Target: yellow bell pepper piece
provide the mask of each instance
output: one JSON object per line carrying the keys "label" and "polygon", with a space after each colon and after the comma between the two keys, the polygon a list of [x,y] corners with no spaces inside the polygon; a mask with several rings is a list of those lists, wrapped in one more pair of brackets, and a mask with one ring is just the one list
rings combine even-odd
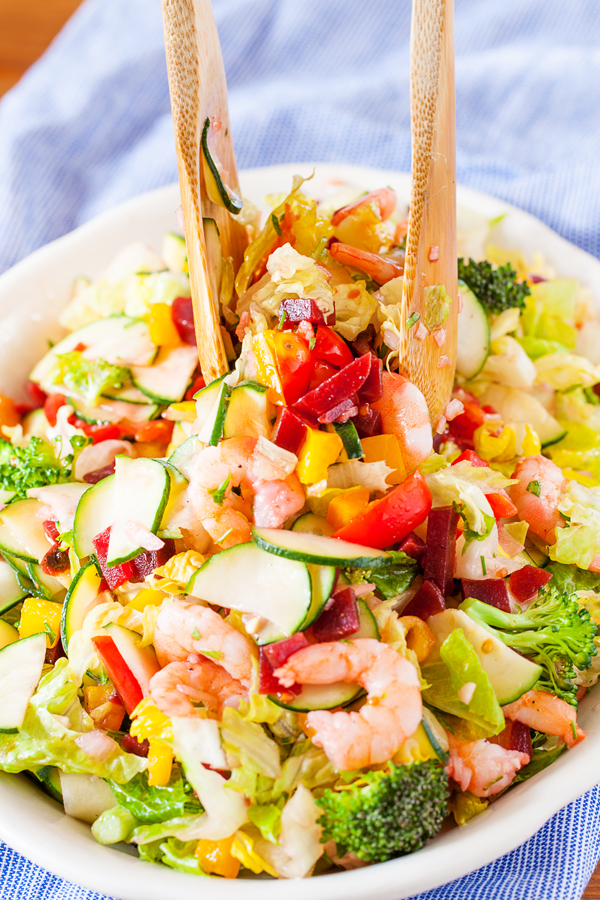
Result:
{"label": "yellow bell pepper piece", "polygon": [[108,701],[110,697],[114,694],[114,685],[109,681],[101,685],[97,684],[84,687],[83,690],[86,712],[90,713],[90,711],[101,706]]}
{"label": "yellow bell pepper piece", "polygon": [[254,842],[251,836],[247,834],[242,830],[238,830],[234,837],[232,846],[230,851],[232,856],[240,861],[245,868],[257,874],[265,872],[273,877],[279,877],[277,871],[270,866],[254,849]]}
{"label": "yellow bell pepper piece", "polygon": [[136,707],[131,716],[132,722],[130,729],[131,735],[137,738],[141,741],[145,739],[155,738],[168,741],[173,739],[171,720],[163,713],[158,708],[150,698],[144,698]]}
{"label": "yellow bell pepper piece", "polygon": [[162,603],[166,596],[166,594],[161,591],[150,588],[144,588],[127,604],[127,608],[136,610],[141,612],[148,606],[158,606]]}
{"label": "yellow bell pepper piece", "polygon": [[536,432],[527,424],[525,424],[525,436],[522,442],[522,452],[524,457],[532,456],[540,454],[541,450],[541,442]]}
{"label": "yellow bell pepper piece", "polygon": [[256,363],[256,378],[258,382],[269,388],[268,397],[275,405],[286,406],[282,385],[277,366],[277,358],[272,330],[265,330],[256,335],[253,340],[252,347]]}
{"label": "yellow bell pepper piece", "polygon": [[150,308],[149,317],[150,339],[157,346],[176,346],[181,343],[181,339],[172,318],[171,306],[165,303],[154,303]]}
{"label": "yellow bell pepper piece", "polygon": [[162,741],[157,738],[151,737],[149,741],[148,764],[148,784],[151,786],[164,786],[168,785],[171,775],[173,759],[173,754],[171,748]]}
{"label": "yellow bell pepper piece", "polygon": [[31,635],[46,632],[47,636],[47,648],[55,647],[59,638],[62,607],[60,603],[32,597],[27,597],[23,604],[19,626],[19,633],[21,640]]}
{"label": "yellow bell pepper piece", "polygon": [[432,632],[426,623],[417,616],[401,616],[397,621],[405,628],[405,638],[407,647],[414,652],[417,658],[417,662],[421,663],[425,660],[435,645],[435,638]]}
{"label": "yellow bell pepper piece", "polygon": [[575,470],[568,468],[562,468],[562,471],[565,478],[575,481],[580,484],[587,487],[593,487],[598,485],[598,480]]}
{"label": "yellow bell pepper piece", "polygon": [[497,422],[487,422],[476,429],[473,438],[475,451],[484,461],[506,462],[516,458],[516,436],[514,430],[508,426],[504,426],[498,435],[491,433],[498,428]]}
{"label": "yellow bell pepper piece", "polygon": [[343,527],[359,514],[369,503],[370,493],[368,489],[360,486],[344,492],[333,498],[329,505],[327,513],[326,520],[336,531]]}
{"label": "yellow bell pepper piece", "polygon": [[162,418],[175,422],[183,421],[191,423],[195,422],[197,415],[196,404],[194,399],[171,404],[162,414]]}
{"label": "yellow bell pepper piece", "polygon": [[235,836],[216,841],[203,839],[198,841],[194,853],[204,873],[217,875],[227,878],[236,878],[240,868],[240,861],[232,855],[231,851]]}
{"label": "yellow bell pepper piece", "polygon": [[393,471],[387,476],[386,481],[390,485],[402,483],[407,476],[398,440],[395,434],[383,434],[361,439],[365,462],[371,462],[384,461]]}
{"label": "yellow bell pepper piece", "polygon": [[306,484],[314,484],[327,478],[327,468],[336,461],[343,448],[343,443],[339,435],[307,427],[307,434],[300,449],[296,472],[301,483]]}

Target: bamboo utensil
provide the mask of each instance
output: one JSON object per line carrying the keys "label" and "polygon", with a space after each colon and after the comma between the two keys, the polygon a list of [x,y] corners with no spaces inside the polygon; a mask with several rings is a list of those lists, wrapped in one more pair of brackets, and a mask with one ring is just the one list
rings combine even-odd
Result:
{"label": "bamboo utensil", "polygon": [[[411,98],[412,180],[406,252],[402,309],[402,340],[399,353],[400,371],[420,389],[426,398],[434,428],[452,394],[456,356],[458,300],[457,293],[455,115],[453,20],[453,0],[413,0],[411,32]],[[431,322],[435,293],[430,288],[442,285],[452,300],[447,318],[438,328]],[[429,322],[429,333],[424,334],[423,326]]]}
{"label": "bamboo utensil", "polygon": [[226,373],[229,368],[219,321],[219,300],[211,283],[211,274],[215,272],[219,261],[213,243],[206,240],[203,219],[214,219],[218,227],[223,256],[232,258],[234,267],[239,268],[247,241],[245,229],[224,207],[213,202],[208,193],[205,166],[201,164],[201,141],[206,119],[210,119],[211,153],[214,161],[219,161],[224,183],[239,194],[239,188],[228,111],[226,82],[220,45],[210,0],[162,0],[163,19],[168,73],[189,268],[191,291],[200,367],[207,383]]}

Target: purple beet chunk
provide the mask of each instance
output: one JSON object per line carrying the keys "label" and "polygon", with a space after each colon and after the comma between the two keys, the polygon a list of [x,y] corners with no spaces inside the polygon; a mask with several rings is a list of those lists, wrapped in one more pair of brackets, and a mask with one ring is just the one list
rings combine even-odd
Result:
{"label": "purple beet chunk", "polygon": [[280,668],[292,654],[310,645],[303,632],[298,632],[289,637],[265,646],[263,649],[266,657],[274,670]]}
{"label": "purple beet chunk", "polygon": [[509,740],[509,749],[528,754],[531,760],[533,753],[530,727],[520,722],[511,722],[511,726]]}
{"label": "purple beet chunk", "polygon": [[341,639],[357,632],[360,627],[359,611],[354,590],[349,586],[336,593],[330,606],[323,611],[312,627],[312,633],[315,639],[319,642],[333,641]]}
{"label": "purple beet chunk", "polygon": [[417,561],[421,560],[425,552],[426,546],[424,541],[417,535],[413,531],[398,544],[397,550],[404,552],[408,556]]}
{"label": "purple beet chunk", "polygon": [[506,582],[500,578],[490,578],[483,580],[477,580],[461,579],[461,590],[463,599],[471,597],[488,604],[505,612],[510,612],[510,608],[509,597]]}
{"label": "purple beet chunk", "polygon": [[358,392],[359,399],[361,403],[373,403],[379,400],[382,395],[382,369],[383,365],[382,361],[372,354],[371,359],[371,367],[367,379]]}
{"label": "purple beet chunk", "polygon": [[423,577],[436,583],[445,598],[453,594],[453,578],[456,535],[459,516],[452,507],[442,507],[431,510],[428,518],[427,529],[426,550],[423,563],[424,567]]}
{"label": "purple beet chunk", "polygon": [[425,580],[414,597],[403,611],[401,615],[406,616],[412,615],[425,620],[429,617],[445,610],[445,598],[437,584],[433,581]]}
{"label": "purple beet chunk", "polygon": [[107,477],[115,473],[115,463],[114,461],[108,465],[90,472],[83,476],[84,481],[89,484],[95,484]]}
{"label": "purple beet chunk", "polygon": [[316,324],[325,325],[325,318],[321,310],[313,299],[309,298],[290,298],[282,300],[280,311],[286,313],[286,320],[292,323],[296,323],[304,320]]}
{"label": "purple beet chunk", "polygon": [[151,574],[156,568],[165,564],[175,553],[175,546],[174,541],[170,539],[166,539],[163,547],[156,551],[145,551],[128,562],[134,572],[130,580],[133,583],[138,583],[144,581],[147,575]]}
{"label": "purple beet chunk", "polygon": [[359,414],[352,419],[360,438],[365,438],[378,435],[382,433],[382,420],[381,413],[377,410],[369,408],[367,413],[364,415]]}

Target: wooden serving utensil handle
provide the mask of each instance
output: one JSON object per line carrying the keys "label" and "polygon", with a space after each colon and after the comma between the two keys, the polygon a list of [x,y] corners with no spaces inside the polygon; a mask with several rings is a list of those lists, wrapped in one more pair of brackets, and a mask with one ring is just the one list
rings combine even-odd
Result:
{"label": "wooden serving utensil handle", "polygon": [[207,116],[211,122],[212,153],[219,160],[226,183],[239,193],[239,188],[228,111],[226,82],[220,45],[210,0],[162,0],[163,19],[168,73],[188,259],[195,325],[201,371],[207,383],[227,372],[229,368],[220,327],[218,297],[213,296],[210,274],[216,262],[208,256],[202,218],[212,218],[217,222],[223,255],[231,257],[236,268],[240,265],[247,240],[245,229],[226,209],[212,202],[206,189],[204,168],[200,163],[202,129]]}
{"label": "wooden serving utensil handle", "polygon": [[[455,111],[453,20],[453,0],[413,0],[411,35],[411,94],[412,180],[404,278],[402,343],[400,349],[400,369],[424,394],[429,408],[432,424],[436,425],[451,395],[455,373],[458,304],[457,292]],[[447,317],[440,327],[434,327],[425,336],[419,326],[427,321],[432,299],[431,287],[442,285],[452,300]]]}

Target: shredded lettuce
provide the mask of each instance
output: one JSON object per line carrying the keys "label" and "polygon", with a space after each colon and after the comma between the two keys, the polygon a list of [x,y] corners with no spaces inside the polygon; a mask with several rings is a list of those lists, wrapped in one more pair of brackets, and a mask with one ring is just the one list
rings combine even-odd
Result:
{"label": "shredded lettuce", "polygon": [[142,860],[149,862],[163,864],[175,869],[194,875],[204,875],[205,873],[201,870],[198,859],[193,855],[197,842],[193,841],[183,842],[174,837],[167,837],[166,841],[161,838],[138,846],[138,852]]}
{"label": "shredded lettuce", "polygon": [[269,738],[261,725],[247,720],[240,712],[228,706],[223,712],[221,731],[222,744],[232,769],[241,767],[245,771],[251,771],[269,778],[276,779],[281,775],[279,748],[276,742]]}
{"label": "shredded lettuce", "polygon": [[576,299],[578,284],[576,280],[563,278],[531,285],[531,293],[526,299],[526,306],[521,317],[525,335],[551,341],[556,341],[571,349],[575,348],[576,330],[574,326]]}
{"label": "shredded lettuce", "polygon": [[149,786],[147,772],[141,772],[125,784],[108,782],[120,806],[124,808],[141,823],[146,824],[160,823],[176,817],[188,815],[199,815],[203,809],[195,797],[189,784],[182,776],[178,767],[174,767],[168,785],[161,787]]}
{"label": "shredded lettuce", "polygon": [[334,329],[344,338],[349,341],[355,340],[360,332],[365,331],[377,309],[377,302],[366,289],[366,282],[360,280],[350,284],[341,284],[336,287],[334,295],[334,302],[336,318]]}
{"label": "shredded lettuce", "polygon": [[536,376],[536,367],[530,359],[525,351],[516,340],[508,335],[504,335],[491,343],[491,353],[486,360],[480,378],[487,378],[507,386],[522,389],[526,389],[533,386]]}
{"label": "shredded lettuce", "polygon": [[281,813],[286,800],[282,795],[276,803],[251,806],[248,811],[248,818],[259,830],[263,838],[275,844],[278,843],[278,839],[281,829]]}
{"label": "shredded lettuce", "polygon": [[538,381],[546,384],[558,391],[565,391],[575,386],[591,387],[600,380],[600,370],[584,357],[569,353],[551,353],[540,357],[536,361],[535,366]]}
{"label": "shredded lettuce", "polygon": [[600,592],[600,573],[596,573],[580,569],[570,565],[562,564],[558,562],[551,562],[546,566],[546,570],[552,574],[552,584],[562,590],[571,594],[577,591],[596,591]]}
{"label": "shredded lettuce", "polygon": [[547,354],[559,354],[568,352],[567,348],[558,341],[550,341],[530,336],[516,337],[516,339],[527,354],[529,358],[535,361]]}
{"label": "shredded lettuce", "polygon": [[588,488],[569,480],[567,488],[557,507],[566,520],[565,527],[556,529],[557,539],[555,544],[550,547],[549,555],[551,559],[559,563],[575,565],[582,569],[588,569],[590,564],[600,552],[600,488]]}
{"label": "shredded lettuce", "polygon": [[[456,466],[426,476],[426,480],[432,495],[433,508],[455,505],[469,529],[465,534],[467,539],[483,540],[490,534],[495,521],[492,509],[483,491],[476,482],[479,476],[473,474],[476,468],[470,467],[463,470]],[[492,475],[482,476],[480,483],[485,484],[484,478],[506,482],[502,474],[488,470]],[[478,471],[487,472],[482,466]]]}

